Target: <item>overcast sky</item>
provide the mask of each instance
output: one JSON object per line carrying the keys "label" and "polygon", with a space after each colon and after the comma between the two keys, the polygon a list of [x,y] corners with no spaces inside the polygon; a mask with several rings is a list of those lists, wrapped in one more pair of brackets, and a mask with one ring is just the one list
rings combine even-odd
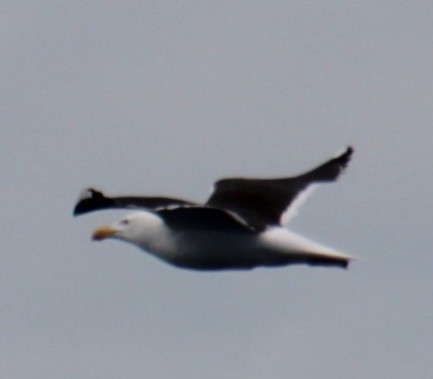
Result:
{"label": "overcast sky", "polygon": [[[3,1],[0,7],[1,200],[2,210],[0,280],[0,377],[5,378],[106,378],[239,378],[354,379],[377,378],[430,378],[433,368],[433,238],[432,227],[433,63],[433,3],[425,1],[306,2],[302,1]],[[290,228],[318,241],[363,258],[346,270],[297,266],[241,272],[201,273],[173,268],[127,244],[110,241],[95,244],[89,240],[93,227],[112,222],[128,212],[110,210],[73,219],[72,209],[81,189],[92,184],[111,194],[164,194],[204,202],[215,179],[235,175],[266,177],[297,174],[325,160],[349,144],[357,149],[348,171],[336,184],[324,186],[312,196]]]}

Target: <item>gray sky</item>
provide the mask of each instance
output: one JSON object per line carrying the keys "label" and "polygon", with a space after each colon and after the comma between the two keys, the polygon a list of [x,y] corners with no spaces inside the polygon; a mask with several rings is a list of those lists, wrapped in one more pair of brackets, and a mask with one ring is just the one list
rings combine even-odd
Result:
{"label": "gray sky", "polygon": [[[1,200],[2,208],[0,283],[0,376],[6,378],[288,378],[429,378],[433,369],[433,277],[432,226],[433,4],[429,2],[316,2],[258,1],[24,2],[3,1],[0,7]],[[363,258],[348,270],[296,267],[223,273],[200,273],[172,268],[128,245],[116,242],[92,243],[89,237],[93,227],[117,220],[125,211],[106,211],[74,219],[70,213],[81,188],[94,184],[110,193],[163,194],[204,201],[214,180],[228,175],[271,176],[295,174],[323,161],[350,143],[357,149],[348,171],[337,184],[321,187],[290,226],[300,233]]]}

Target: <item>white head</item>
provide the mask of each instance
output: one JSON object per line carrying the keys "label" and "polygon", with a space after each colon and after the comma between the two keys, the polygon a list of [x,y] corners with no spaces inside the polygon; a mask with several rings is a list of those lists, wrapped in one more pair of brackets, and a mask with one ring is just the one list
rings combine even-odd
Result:
{"label": "white head", "polygon": [[155,214],[150,212],[137,212],[124,217],[119,221],[109,226],[103,226],[95,229],[92,235],[92,240],[100,241],[109,238],[121,240],[145,247],[149,247],[154,239],[158,237],[159,233],[164,229],[162,219]]}

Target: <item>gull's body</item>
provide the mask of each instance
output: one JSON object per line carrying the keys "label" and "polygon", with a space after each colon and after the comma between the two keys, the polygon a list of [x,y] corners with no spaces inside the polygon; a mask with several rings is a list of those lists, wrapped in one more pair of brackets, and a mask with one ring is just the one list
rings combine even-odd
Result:
{"label": "gull's body", "polygon": [[304,174],[293,178],[275,179],[224,179],[217,182],[215,190],[206,204],[201,205],[183,200],[158,197],[126,197],[110,198],[95,190],[87,190],[86,195],[80,199],[73,213],[79,214],[99,209],[110,208],[140,208],[144,210],[129,215],[112,225],[96,229],[93,234],[93,239],[98,240],[109,238],[119,239],[133,244],[159,258],[178,267],[201,270],[246,269],[262,266],[280,266],[299,263],[312,265],[346,267],[352,257],[314,242],[291,232],[284,225],[288,221],[287,212],[294,214],[293,206],[301,197],[301,193],[314,183],[335,180],[347,164],[353,151],[349,147],[345,153]]}

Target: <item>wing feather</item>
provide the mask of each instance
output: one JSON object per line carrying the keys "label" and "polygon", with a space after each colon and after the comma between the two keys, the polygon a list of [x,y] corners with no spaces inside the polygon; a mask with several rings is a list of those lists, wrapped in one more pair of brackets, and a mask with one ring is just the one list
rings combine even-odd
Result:
{"label": "wing feather", "polygon": [[334,158],[303,174],[293,177],[273,179],[260,179],[234,178],[222,179],[215,183],[214,190],[207,202],[206,205],[229,210],[237,214],[256,230],[264,230],[267,226],[274,225],[281,225],[283,221],[288,221],[287,216],[282,220],[283,213],[288,210],[290,216],[290,208],[301,193],[308,188],[311,184],[335,181],[347,165],[352,155],[353,151],[353,147],[348,147],[343,153]]}
{"label": "wing feather", "polygon": [[101,191],[91,188],[82,191],[82,193],[77,203],[74,208],[73,214],[75,216],[94,211],[105,209],[117,209],[121,208],[134,209],[147,209],[154,210],[166,207],[184,205],[195,205],[195,203],[185,200],[167,197],[144,197],[134,196],[112,197],[105,196]]}

